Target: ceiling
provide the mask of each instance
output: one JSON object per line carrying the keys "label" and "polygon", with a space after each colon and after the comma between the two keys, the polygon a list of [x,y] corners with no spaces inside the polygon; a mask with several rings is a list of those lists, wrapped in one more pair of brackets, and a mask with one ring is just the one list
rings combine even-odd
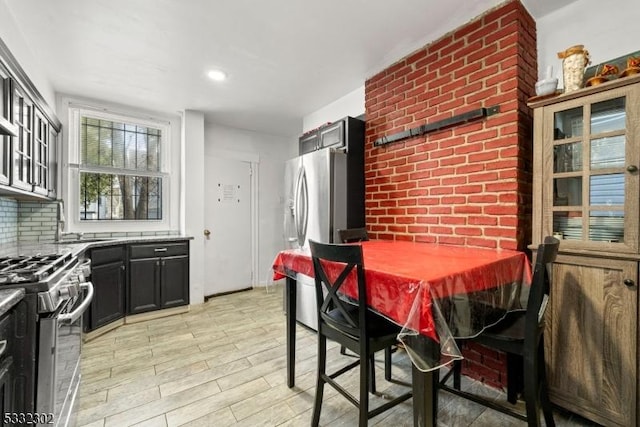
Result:
{"label": "ceiling", "polygon": [[[446,2],[431,0],[227,0],[20,0],[5,2],[34,56],[38,59],[56,92],[102,100],[165,113],[174,113],[187,109],[203,111],[207,122],[287,136],[298,135],[302,129],[302,117],[361,87],[366,79],[402,57],[499,4],[502,0],[450,0]],[[577,0],[523,0],[532,14],[537,18]],[[210,68],[219,68],[230,76],[222,83],[212,81],[205,75]]]}

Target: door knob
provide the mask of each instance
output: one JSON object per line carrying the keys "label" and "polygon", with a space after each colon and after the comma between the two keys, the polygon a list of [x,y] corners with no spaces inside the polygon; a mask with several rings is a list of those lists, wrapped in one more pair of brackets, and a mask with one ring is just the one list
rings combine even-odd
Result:
{"label": "door knob", "polygon": [[209,238],[211,233],[210,230],[206,229],[204,231],[204,235],[208,240]]}
{"label": "door knob", "polygon": [[631,279],[626,279],[624,280],[623,281],[624,285],[630,287],[635,285],[635,282]]}
{"label": "door knob", "polygon": [[625,169],[630,173],[634,173],[638,171],[638,167],[635,165],[630,165]]}

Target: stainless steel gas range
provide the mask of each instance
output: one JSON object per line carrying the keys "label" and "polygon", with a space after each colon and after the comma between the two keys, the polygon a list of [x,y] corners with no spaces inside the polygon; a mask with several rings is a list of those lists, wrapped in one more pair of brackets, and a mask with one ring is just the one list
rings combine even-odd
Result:
{"label": "stainless steel gas range", "polygon": [[57,426],[74,426],[75,405],[80,381],[80,359],[82,339],[82,314],[88,307],[93,296],[93,287],[90,281],[90,260],[74,255],[70,250],[55,253],[28,255],[0,256],[0,288],[25,288],[26,317],[22,326],[25,335],[22,339],[17,372],[12,385],[14,413],[22,413],[36,420],[43,420]]}

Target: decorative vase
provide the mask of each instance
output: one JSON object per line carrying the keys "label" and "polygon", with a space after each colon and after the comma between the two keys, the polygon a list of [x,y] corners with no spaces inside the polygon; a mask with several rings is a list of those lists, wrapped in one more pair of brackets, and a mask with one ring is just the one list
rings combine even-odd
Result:
{"label": "decorative vase", "polygon": [[584,45],[575,45],[558,54],[558,58],[562,59],[564,92],[566,93],[574,91],[582,87],[585,69],[585,67],[590,63],[588,50],[584,49]]}

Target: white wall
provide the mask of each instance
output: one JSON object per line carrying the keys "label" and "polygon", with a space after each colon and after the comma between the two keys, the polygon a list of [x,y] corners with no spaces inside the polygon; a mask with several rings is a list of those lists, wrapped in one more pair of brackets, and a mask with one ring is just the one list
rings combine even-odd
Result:
{"label": "white wall", "polygon": [[320,109],[308,115],[303,118],[303,132],[309,131],[314,129],[325,123],[335,121],[347,116],[355,117],[365,113],[365,108],[364,99],[365,93],[364,83],[362,86]]}
{"label": "white wall", "polygon": [[203,234],[204,226],[205,193],[204,186],[204,149],[205,145],[204,126],[204,116],[202,112],[189,110],[183,112],[182,141],[182,174],[181,178],[183,194],[181,198],[180,209],[184,218],[184,226],[183,230],[185,234],[194,238],[190,244],[190,304],[198,304],[204,302],[204,279],[205,275],[204,256],[204,238]]}
{"label": "white wall", "polygon": [[27,46],[23,38],[20,30],[12,16],[7,5],[7,0],[0,0],[0,37],[11,52],[50,107],[55,110],[55,94],[52,85],[43,70],[46,70]]}
{"label": "white wall", "polygon": [[215,155],[225,151],[231,153],[236,152],[245,153],[247,157],[259,158],[258,207],[259,216],[258,223],[258,259],[257,284],[265,285],[271,281],[271,266],[276,255],[283,247],[283,201],[284,165],[285,161],[297,155],[297,138],[271,135],[213,124],[205,123],[205,155]]}
{"label": "white wall", "polygon": [[597,64],[640,50],[637,33],[640,14],[640,3],[636,0],[618,0],[614,2],[605,2],[594,0],[579,0],[537,20],[538,58],[539,77],[544,77],[544,71],[548,65],[553,66],[554,74],[559,80],[559,86],[562,86],[562,61],[557,57],[557,53],[577,44],[582,44],[590,53],[592,65]]}

